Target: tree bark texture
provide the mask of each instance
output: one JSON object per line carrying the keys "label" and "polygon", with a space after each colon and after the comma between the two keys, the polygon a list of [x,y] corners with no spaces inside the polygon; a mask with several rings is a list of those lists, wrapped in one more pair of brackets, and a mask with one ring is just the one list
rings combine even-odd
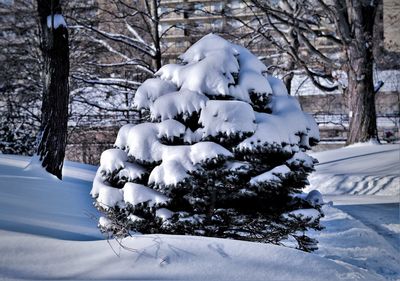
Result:
{"label": "tree bark texture", "polygon": [[157,71],[161,68],[162,64],[161,59],[162,59],[161,50],[161,42],[159,30],[159,22],[160,20],[158,12],[159,5],[159,1],[155,0],[151,1],[150,15],[151,14],[152,15],[151,30],[152,35],[155,48],[155,54],[153,58],[153,66],[156,70]]}
{"label": "tree bark texture", "polygon": [[359,142],[365,142],[371,140],[378,140],[375,103],[375,94],[373,80],[373,32],[374,18],[377,5],[370,5],[361,0],[355,0],[348,4],[348,8],[349,20],[351,23],[352,40],[346,44],[346,53],[348,57],[348,67],[347,71],[348,75],[348,82],[347,97],[349,109],[349,134],[347,140],[347,144],[351,144]]}
{"label": "tree bark texture", "polygon": [[[68,34],[67,27],[63,25],[56,25],[54,19],[55,14],[61,14],[61,8],[58,0],[38,0],[38,12],[40,24],[40,41],[44,64],[42,73],[44,86],[43,88],[41,126],[39,136],[39,142],[37,154],[40,158],[42,166],[50,173],[62,179],[62,170],[65,153],[67,134],[68,108],[69,96],[69,85],[68,81],[69,73],[69,57]],[[51,24],[48,28],[47,17],[51,15]]]}

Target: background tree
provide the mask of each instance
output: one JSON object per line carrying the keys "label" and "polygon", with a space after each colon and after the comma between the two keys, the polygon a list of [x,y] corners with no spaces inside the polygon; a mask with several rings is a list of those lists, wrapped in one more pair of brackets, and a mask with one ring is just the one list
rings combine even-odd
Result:
{"label": "background tree", "polygon": [[[76,41],[81,54],[87,53],[71,67],[72,82],[74,90],[71,95],[73,102],[112,114],[123,114],[122,118],[127,122],[137,122],[138,116],[132,109],[132,102],[135,92],[142,82],[153,75],[161,66],[164,52],[168,49],[163,43],[164,38],[171,27],[166,30],[162,30],[159,20],[178,9],[161,10],[160,1],[134,1],[117,0],[96,3],[95,13],[90,17],[85,16],[87,11],[80,12],[74,8],[67,16],[74,25],[70,26],[72,42]],[[94,95],[103,97],[103,102],[93,98]]]}
{"label": "background tree", "polygon": [[37,152],[42,166],[50,173],[62,179],[62,170],[65,153],[67,134],[69,88],[68,84],[69,74],[69,57],[68,34],[67,26],[61,12],[60,2],[57,0],[39,0],[37,5],[40,27],[40,47],[42,51],[44,64],[43,67],[43,94],[41,123],[39,135],[39,142]]}
{"label": "background tree", "polygon": [[35,11],[32,1],[18,0],[13,1],[2,1],[0,4],[0,9],[3,13],[0,17],[0,22],[2,29],[0,39],[0,55],[2,67],[0,69],[0,152],[25,155],[32,155],[36,149],[35,144],[35,138],[40,126],[40,114],[42,85],[40,77],[40,66],[42,62],[39,46],[38,33],[36,22],[36,18],[31,16]]}
{"label": "background tree", "polygon": [[[308,0],[304,1],[290,0],[275,2],[253,0],[246,3],[249,10],[253,11],[259,24],[253,31],[257,32],[258,38],[262,38],[271,43],[284,53],[289,56],[291,67],[294,63],[297,69],[301,69],[316,87],[324,91],[334,91],[343,88],[349,111],[350,124],[347,144],[372,140],[378,140],[375,107],[375,94],[377,90],[373,83],[373,27],[379,1],[370,1],[358,0],[350,2],[342,0]],[[342,73],[347,74],[344,79]]]}

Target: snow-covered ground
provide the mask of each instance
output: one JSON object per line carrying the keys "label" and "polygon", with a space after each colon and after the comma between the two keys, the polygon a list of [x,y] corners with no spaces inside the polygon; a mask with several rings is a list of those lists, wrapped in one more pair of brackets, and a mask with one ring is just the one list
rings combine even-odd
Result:
{"label": "snow-covered ground", "polygon": [[386,196],[395,197],[395,201],[399,203],[400,193],[400,144],[383,145],[369,144],[359,144],[351,146],[312,154],[320,162],[316,166],[316,173],[312,174],[310,178],[310,189],[319,189],[323,194],[336,195],[375,195]]}
{"label": "snow-covered ground", "polygon": [[371,270],[392,280],[400,280],[400,214],[399,210],[400,198],[400,144],[384,145],[371,144],[359,144],[343,148],[311,154],[320,161],[316,166],[316,172],[311,175],[309,190],[317,189],[323,193],[325,201],[332,201],[334,208],[324,206],[326,216],[323,220],[323,224],[326,228],[320,233],[314,234],[320,243],[317,253],[330,259],[343,261],[359,267]]}
{"label": "snow-covered ground", "polygon": [[92,166],[67,162],[64,169],[64,181],[60,181],[35,168],[24,169],[30,158],[0,154],[0,279],[133,279],[252,280],[400,280],[399,236],[400,232],[399,205],[399,145],[353,147],[313,154],[320,162],[310,183],[325,194],[325,201],[333,200],[333,206],[323,206],[326,214],[323,223],[325,230],[313,234],[320,242],[318,251],[311,254],[283,247],[239,241],[187,236],[151,235],[137,236],[123,240],[124,250],[114,241],[105,241],[96,228],[98,214],[92,203],[89,193],[96,168]]}

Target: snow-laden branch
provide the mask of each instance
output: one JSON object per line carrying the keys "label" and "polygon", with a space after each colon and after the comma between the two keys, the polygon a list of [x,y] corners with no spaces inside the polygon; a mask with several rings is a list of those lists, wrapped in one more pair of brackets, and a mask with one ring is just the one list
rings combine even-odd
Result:
{"label": "snow-laden branch", "polygon": [[140,61],[136,59],[133,59],[122,53],[114,48],[104,40],[98,39],[94,37],[91,37],[93,41],[94,41],[100,44],[104,47],[110,52],[119,56],[125,60],[124,62],[118,63],[108,64],[108,66],[112,66],[112,65],[116,66],[129,65],[133,65],[137,68],[142,70],[150,74],[154,74],[154,70],[149,66],[146,64],[140,63]]}
{"label": "snow-laden branch", "polygon": [[145,40],[144,40],[142,36],[139,35],[139,34],[133,26],[127,22],[126,18],[124,21],[128,31],[140,42],[145,45],[146,44],[147,44]]}
{"label": "snow-laden branch", "polygon": [[151,45],[144,43],[140,40],[124,35],[125,34],[107,32],[99,29],[91,25],[86,24],[78,21],[79,20],[73,19],[78,23],[84,28],[92,31],[102,36],[103,37],[113,41],[121,43],[131,47],[136,50],[152,58],[154,58],[156,54],[154,50]]}
{"label": "snow-laden branch", "polygon": [[81,81],[86,83],[93,84],[103,85],[116,86],[127,88],[134,90],[136,90],[141,84],[141,82],[137,81],[127,80],[129,79],[115,78],[87,78],[77,75],[72,75],[73,78]]}

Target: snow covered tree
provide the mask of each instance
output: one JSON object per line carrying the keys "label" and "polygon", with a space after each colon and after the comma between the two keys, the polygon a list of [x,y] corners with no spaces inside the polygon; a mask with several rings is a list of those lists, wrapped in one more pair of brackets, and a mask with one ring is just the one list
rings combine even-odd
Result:
{"label": "snow covered tree", "polygon": [[95,177],[91,194],[96,200],[94,204],[108,216],[101,218],[99,224],[102,231],[118,236],[127,235],[131,232],[202,235],[279,244],[294,242],[297,248],[310,252],[316,248],[316,242],[305,234],[307,229],[320,229],[319,220],[322,215],[320,208],[323,201],[318,192],[304,194],[300,192],[307,183],[307,175],[312,171],[315,160],[304,152],[320,139],[316,123],[310,116],[302,112],[296,99],[288,95],[282,81],[267,74],[265,66],[245,48],[231,43],[216,35],[209,33],[180,56],[182,63],[165,65],[155,74],[155,78],[146,80],[139,88],[134,99],[134,107],[149,115],[152,121],[136,125],[125,125],[119,130],[114,149],[104,151],[101,157],[101,164]]}

